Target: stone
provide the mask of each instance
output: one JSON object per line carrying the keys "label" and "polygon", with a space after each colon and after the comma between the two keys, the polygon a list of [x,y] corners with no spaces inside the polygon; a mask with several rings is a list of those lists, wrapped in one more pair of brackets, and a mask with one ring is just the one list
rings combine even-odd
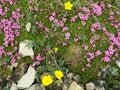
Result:
{"label": "stone", "polygon": [[68,73],[67,76],[68,79],[72,79],[74,75],[73,73]]}
{"label": "stone", "polygon": [[67,85],[63,85],[62,88],[62,90],[68,90],[68,86]]}
{"label": "stone", "polygon": [[44,86],[41,84],[40,86],[40,90],[46,90]]}
{"label": "stone", "polygon": [[40,87],[40,85],[39,84],[35,84],[33,85],[27,89],[24,90],[41,90]]}
{"label": "stone", "polygon": [[86,90],[108,90],[108,86],[106,82],[102,80],[97,80],[90,82],[86,84]]}
{"label": "stone", "polygon": [[31,23],[29,21],[26,25],[26,30],[29,32],[31,28]]}
{"label": "stone", "polygon": [[74,81],[73,81],[68,89],[69,90],[84,90],[84,88],[79,85]]}
{"label": "stone", "polygon": [[[30,40],[24,40],[24,41],[20,42],[20,44],[19,44],[19,54],[24,57],[26,56],[34,56],[34,52],[31,45],[29,45],[32,42]],[[29,45],[29,46],[28,45]]]}
{"label": "stone", "polygon": [[95,90],[96,87],[95,87],[94,83],[90,82],[86,84],[86,90]]}
{"label": "stone", "polygon": [[108,83],[107,85],[106,81],[102,80],[97,80],[93,81],[93,82],[96,87],[96,89],[99,88],[97,89],[102,90],[104,88],[106,90],[108,90]]}
{"label": "stone", "polygon": [[103,87],[96,87],[96,90],[107,90]]}
{"label": "stone", "polygon": [[18,90],[17,85],[14,83],[12,83],[12,85],[10,89],[11,90]]}
{"label": "stone", "polygon": [[24,62],[18,66],[18,69],[17,67],[12,77],[12,79],[16,84],[17,82],[26,72],[28,68],[28,63]]}
{"label": "stone", "polygon": [[98,77],[102,78],[106,78],[106,76],[111,70],[111,68],[109,64],[104,67],[102,69],[98,74]]}
{"label": "stone", "polygon": [[15,68],[17,68],[18,64],[17,62],[16,62],[11,65]]}
{"label": "stone", "polygon": [[25,75],[24,74],[18,82],[18,88],[20,89],[24,89],[30,87],[34,81],[36,72],[35,69],[30,66],[28,69],[28,70]]}
{"label": "stone", "polygon": [[78,83],[80,82],[80,76],[79,75],[75,75],[74,77],[73,75],[73,79]]}

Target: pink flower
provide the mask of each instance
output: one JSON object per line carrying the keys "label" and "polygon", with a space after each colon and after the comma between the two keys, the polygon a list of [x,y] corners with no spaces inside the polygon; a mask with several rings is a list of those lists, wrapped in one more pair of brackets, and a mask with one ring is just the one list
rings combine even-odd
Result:
{"label": "pink flower", "polygon": [[65,28],[64,26],[62,30],[63,32],[68,30],[69,28],[66,26]]}
{"label": "pink flower", "polygon": [[102,13],[102,9],[99,5],[95,4],[92,4],[93,9],[93,13],[97,15],[98,16],[100,16]]}
{"label": "pink flower", "polygon": [[90,15],[86,14],[78,13],[78,17],[82,20],[88,20],[89,16]]}
{"label": "pink flower", "polygon": [[34,56],[29,57],[33,60],[35,59]]}
{"label": "pink flower", "polygon": [[75,22],[78,17],[77,15],[75,16],[73,16],[70,21],[71,22]]}
{"label": "pink flower", "polygon": [[95,52],[95,56],[97,57],[97,56],[101,55],[101,51],[99,50]]}
{"label": "pink flower", "polygon": [[85,72],[85,68],[80,69],[84,72]]}
{"label": "pink flower", "polygon": [[45,58],[46,57],[42,57],[39,53],[36,57],[37,60],[40,61],[44,60]]}
{"label": "pink flower", "polygon": [[6,63],[5,61],[1,63],[5,66],[7,65],[7,62]]}
{"label": "pink flower", "polygon": [[56,19],[52,16],[50,16],[49,20],[52,21],[54,21]]}
{"label": "pink flower", "polygon": [[33,66],[36,66],[40,65],[40,61],[37,61],[33,63]]}
{"label": "pink flower", "polygon": [[109,57],[103,57],[102,60],[104,62],[110,62],[111,61]]}
{"label": "pink flower", "polygon": [[87,25],[85,24],[87,23],[83,21],[81,22],[83,26]]}
{"label": "pink flower", "polygon": [[88,67],[91,67],[91,64],[89,63],[85,65]]}
{"label": "pink flower", "polygon": [[16,61],[15,57],[12,57],[11,61],[9,62],[12,64],[14,64]]}
{"label": "pink flower", "polygon": [[67,41],[70,37],[70,33],[68,31],[65,35]]}
{"label": "pink flower", "polygon": [[100,5],[101,8],[104,9],[105,9],[105,5],[104,2],[101,2]]}
{"label": "pink flower", "polygon": [[21,10],[18,8],[14,11],[12,11],[12,18],[16,19],[17,20],[18,20],[20,16],[21,16],[19,12]]}
{"label": "pink flower", "polygon": [[44,30],[47,32],[49,32],[49,29],[46,27],[44,27]]}
{"label": "pink flower", "polygon": [[84,7],[81,9],[88,14],[90,14],[90,10],[88,8]]}

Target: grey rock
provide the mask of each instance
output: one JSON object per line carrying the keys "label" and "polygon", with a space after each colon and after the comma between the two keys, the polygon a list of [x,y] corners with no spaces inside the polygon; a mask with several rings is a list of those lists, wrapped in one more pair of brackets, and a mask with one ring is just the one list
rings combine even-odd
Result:
{"label": "grey rock", "polygon": [[101,80],[97,80],[90,82],[86,84],[86,90],[108,90],[108,85],[105,81]]}
{"label": "grey rock", "polygon": [[78,85],[74,80],[68,89],[69,90],[84,90],[84,88],[79,85]]}
{"label": "grey rock", "polygon": [[107,90],[103,87],[96,87],[96,90]]}
{"label": "grey rock", "polygon": [[34,81],[36,72],[34,68],[30,67],[29,66],[28,70],[25,75],[24,74],[18,82],[18,88],[21,89],[25,89],[31,86]]}
{"label": "grey rock", "polygon": [[10,89],[11,90],[18,90],[17,85],[14,83],[12,83],[12,85]]}
{"label": "grey rock", "polygon": [[40,85],[39,84],[35,84],[30,87],[24,90],[41,90],[40,87]]}
{"label": "grey rock", "polygon": [[67,76],[68,79],[72,79],[74,75],[73,73],[68,73]]}
{"label": "grey rock", "polygon": [[97,87],[101,88],[105,88],[103,89],[108,90],[108,84],[103,80],[97,80],[93,81],[93,82],[96,87],[97,89]]}
{"label": "grey rock", "polygon": [[66,82],[69,84],[70,84],[74,81],[71,79]]}
{"label": "grey rock", "polygon": [[73,79],[78,83],[80,82],[80,76],[79,75],[75,75],[74,77],[73,75]]}
{"label": "grey rock", "polygon": [[62,88],[62,90],[68,90],[68,86],[64,84]]}
{"label": "grey rock", "polygon": [[101,78],[106,78],[106,75],[109,74],[107,73],[111,71],[111,68],[109,64],[103,68],[98,74],[98,77]]}
{"label": "grey rock", "polygon": [[[20,41],[19,50],[19,54],[24,57],[27,56],[34,56],[34,52],[31,45],[28,44],[31,44],[31,40],[25,40],[21,42]],[[29,45],[29,46],[28,47],[28,45]]]}
{"label": "grey rock", "polygon": [[86,90],[94,90],[96,88],[94,84],[95,83],[90,82],[86,84]]}
{"label": "grey rock", "polygon": [[26,25],[26,30],[29,32],[31,28],[31,23],[29,21]]}
{"label": "grey rock", "polygon": [[40,90],[46,90],[44,86],[41,84],[40,86]]}

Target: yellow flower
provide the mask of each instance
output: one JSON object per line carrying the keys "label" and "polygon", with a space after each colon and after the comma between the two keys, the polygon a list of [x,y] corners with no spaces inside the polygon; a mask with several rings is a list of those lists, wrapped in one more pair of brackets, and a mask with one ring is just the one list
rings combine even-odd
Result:
{"label": "yellow flower", "polygon": [[57,79],[61,79],[63,77],[63,73],[59,70],[56,70],[54,73]]}
{"label": "yellow flower", "polygon": [[64,4],[65,10],[72,10],[73,4],[72,5],[70,1],[69,1],[65,3]]}
{"label": "yellow flower", "polygon": [[57,46],[56,48],[55,46],[54,51],[57,52],[58,50]]}
{"label": "yellow flower", "polygon": [[45,86],[48,86],[53,83],[53,80],[51,76],[49,75],[45,75],[47,76],[43,76],[42,80],[42,84]]}

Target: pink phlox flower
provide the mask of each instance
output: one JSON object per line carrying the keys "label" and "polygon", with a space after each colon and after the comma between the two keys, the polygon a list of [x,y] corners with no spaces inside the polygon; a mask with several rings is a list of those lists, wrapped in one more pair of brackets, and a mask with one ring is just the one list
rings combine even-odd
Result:
{"label": "pink phlox flower", "polygon": [[104,62],[110,62],[111,61],[109,57],[103,57],[102,60]]}
{"label": "pink phlox flower", "polygon": [[94,14],[97,14],[95,15],[100,16],[102,13],[102,8],[97,4],[92,4],[93,10],[92,10]]}
{"label": "pink phlox flower", "polygon": [[68,31],[65,35],[66,38],[65,38],[67,41],[70,37],[71,36],[69,32]]}
{"label": "pink phlox flower", "polygon": [[105,9],[105,5],[104,2],[101,2],[100,5],[101,8],[104,9]]}
{"label": "pink phlox flower", "polygon": [[90,10],[88,8],[84,7],[81,9],[88,14],[90,14]]}
{"label": "pink phlox flower", "polygon": [[63,32],[68,30],[69,28],[66,26],[65,28],[64,26],[62,30]]}
{"label": "pink phlox flower", "polygon": [[36,57],[36,60],[41,61],[42,61],[46,58],[45,57],[40,55],[39,53]]}
{"label": "pink phlox flower", "polygon": [[100,50],[99,50],[95,52],[95,55],[96,57],[102,54]]}
{"label": "pink phlox flower", "polygon": [[90,15],[86,14],[78,13],[78,17],[82,20],[88,20],[89,16]]}
{"label": "pink phlox flower", "polygon": [[70,21],[71,22],[75,22],[78,17],[77,15],[75,16],[73,16]]}

